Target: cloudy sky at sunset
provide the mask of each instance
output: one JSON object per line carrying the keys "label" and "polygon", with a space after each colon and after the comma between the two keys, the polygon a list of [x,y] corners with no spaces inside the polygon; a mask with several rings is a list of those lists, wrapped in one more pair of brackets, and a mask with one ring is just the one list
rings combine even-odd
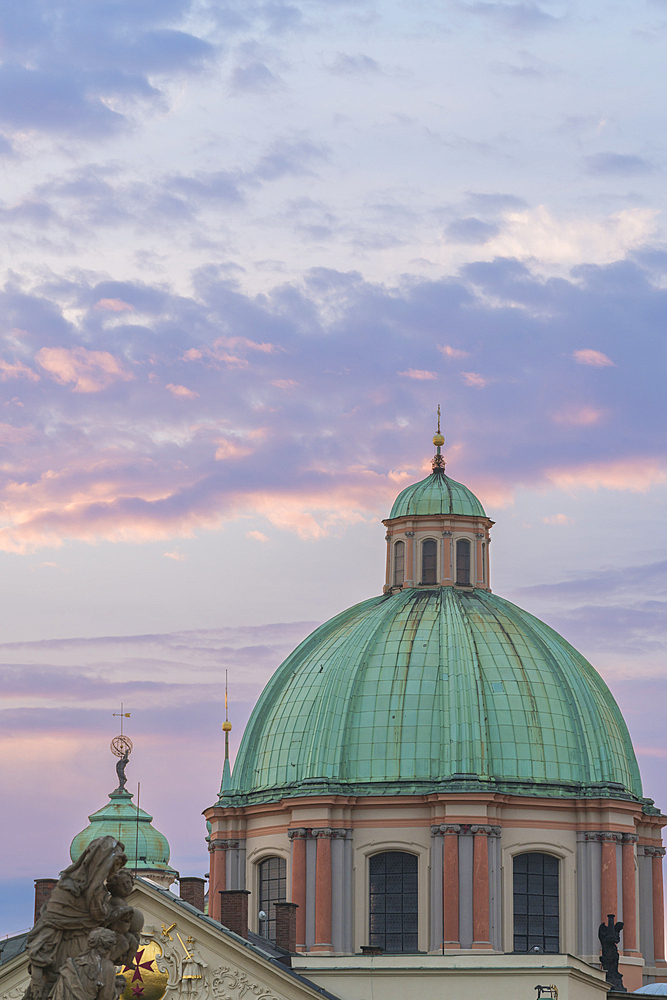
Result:
{"label": "cloudy sky at sunset", "polygon": [[556,627],[598,667],[619,701],[637,748],[646,793],[667,809],[665,611],[667,586],[665,409],[667,270],[664,95],[667,0],[526,0],[5,0],[0,9],[1,519],[0,729],[2,825],[0,934],[31,925],[32,878],[56,875],[67,864],[69,842],[114,786],[112,713],[124,701],[135,746],[127,777],[172,845],[172,864],[185,875],[208,871],[201,811],[213,801],[220,781],[222,688],[229,670],[234,748],[260,688],[281,660],[317,623],[382,588],[384,567],[383,518],[400,489],[427,474],[437,403],[442,404],[448,474],[475,490],[493,519],[492,586]]}

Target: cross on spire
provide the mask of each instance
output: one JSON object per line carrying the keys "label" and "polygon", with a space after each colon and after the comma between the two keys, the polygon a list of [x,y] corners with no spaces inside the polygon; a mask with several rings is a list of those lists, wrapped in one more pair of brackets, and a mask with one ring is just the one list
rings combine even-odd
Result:
{"label": "cross on spire", "polygon": [[120,717],[121,722],[120,723],[120,735],[123,736],[123,718],[131,718],[131,713],[124,713],[123,709],[124,707],[121,701],[120,709],[120,713],[113,713],[113,717]]}

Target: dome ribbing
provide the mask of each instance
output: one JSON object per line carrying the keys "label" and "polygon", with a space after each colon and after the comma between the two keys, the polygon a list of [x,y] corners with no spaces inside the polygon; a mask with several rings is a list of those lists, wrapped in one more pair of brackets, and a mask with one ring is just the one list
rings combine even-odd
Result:
{"label": "dome ribbing", "polygon": [[466,486],[451,479],[439,469],[435,469],[427,478],[404,489],[395,500],[389,519],[410,515],[449,514],[486,517],[485,512],[479,500]]}
{"label": "dome ribbing", "polygon": [[310,794],[416,794],[463,789],[558,797],[602,797],[642,799],[641,781],[630,738],[621,713],[602,678],[586,660],[549,626],[507,601],[484,590],[463,591],[450,587],[427,590],[408,589],[368,600],[345,611],[317,629],[282,664],[264,690],[247,725],[229,787],[220,803],[234,806]]}

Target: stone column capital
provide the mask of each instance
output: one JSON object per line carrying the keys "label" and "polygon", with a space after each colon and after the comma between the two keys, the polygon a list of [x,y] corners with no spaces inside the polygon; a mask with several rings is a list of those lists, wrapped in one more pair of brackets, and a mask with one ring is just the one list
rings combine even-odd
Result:
{"label": "stone column capital", "polygon": [[308,828],[294,828],[292,829],[288,829],[287,834],[289,840],[300,839],[307,839],[309,834]]}
{"label": "stone column capital", "polygon": [[648,845],[644,846],[644,855],[650,857],[665,857],[665,848]]}
{"label": "stone column capital", "polygon": [[333,829],[329,827],[323,828],[314,828],[310,830],[310,835],[314,838],[326,838],[330,839],[334,833]]}
{"label": "stone column capital", "polygon": [[348,831],[346,828],[332,828],[330,834],[332,839],[346,839]]}
{"label": "stone column capital", "polygon": [[460,824],[451,824],[444,823],[437,825],[431,825],[431,833],[436,836],[443,835],[458,835],[461,830]]}
{"label": "stone column capital", "polygon": [[208,848],[209,852],[220,850],[225,850],[238,848],[239,844],[239,839],[214,839],[209,842]]}
{"label": "stone column capital", "polygon": [[473,824],[470,828],[472,834],[476,836],[489,836],[493,828],[489,825],[483,824]]}
{"label": "stone column capital", "polygon": [[622,843],[625,835],[623,833],[612,831],[584,831],[584,841],[609,842]]}
{"label": "stone column capital", "polygon": [[622,835],[624,844],[636,844],[638,841],[638,835],[634,834],[626,834],[628,833]]}

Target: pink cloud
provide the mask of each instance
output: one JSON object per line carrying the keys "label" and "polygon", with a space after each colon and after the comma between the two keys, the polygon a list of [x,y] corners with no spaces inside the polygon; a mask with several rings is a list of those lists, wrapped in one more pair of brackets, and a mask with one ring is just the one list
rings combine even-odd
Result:
{"label": "pink cloud", "polygon": [[31,369],[19,361],[12,364],[0,358],[0,380],[4,381],[15,378],[25,378],[34,382],[39,381],[40,376]]}
{"label": "pink cloud", "polygon": [[30,428],[21,428],[5,423],[0,423],[0,444],[8,445],[13,444],[22,444],[34,437],[34,431]]}
{"label": "pink cloud", "polygon": [[246,538],[263,543],[269,542],[269,538],[263,533],[259,531],[254,530],[246,532]]}
{"label": "pink cloud", "polygon": [[193,399],[198,397],[199,393],[182,385],[170,383],[164,387],[171,392],[175,397],[185,399]]}
{"label": "pink cloud", "polygon": [[126,381],[131,380],[134,376],[125,370],[112,354],[106,351],[90,351],[83,347],[79,346],[72,348],[43,348],[36,354],[36,359],[42,368],[49,373],[54,380],[60,384],[74,383],[73,392],[90,393],[99,392],[117,380]]}
{"label": "pink cloud", "polygon": [[469,352],[464,350],[455,348],[449,345],[444,345],[442,346],[438,346],[438,350],[445,356],[451,359],[461,359],[469,356]]}
{"label": "pink cloud", "polygon": [[178,550],[172,551],[163,553],[164,557],[171,559],[175,561],[185,561],[187,558],[187,556]]}
{"label": "pink cloud", "polygon": [[485,387],[493,382],[495,380],[475,372],[462,372],[461,375],[465,384],[472,387],[481,388]]}
{"label": "pink cloud", "polygon": [[564,514],[560,513],[555,515],[547,516],[542,518],[543,523],[556,526],[564,526],[572,523],[572,519]]}
{"label": "pink cloud", "polygon": [[578,364],[588,365],[596,367],[615,366],[613,361],[603,353],[593,349],[580,349],[573,352],[572,356]]}
{"label": "pink cloud", "polygon": [[647,492],[651,487],[667,482],[667,470],[659,460],[638,458],[623,460],[584,464],[567,468],[545,470],[545,479],[561,489],[571,490],[583,487],[594,490],[601,488],[639,492]]}
{"label": "pink cloud", "polygon": [[434,380],[438,378],[437,373],[430,371],[410,368],[404,371],[398,372],[399,375],[411,378],[417,380]]}
{"label": "pink cloud", "polygon": [[562,425],[579,426],[588,426],[599,422],[605,415],[605,411],[588,406],[583,406],[563,410],[554,414],[552,419],[557,423]]}
{"label": "pink cloud", "polygon": [[277,379],[270,382],[271,385],[282,389],[287,390],[291,389],[297,386],[299,383],[291,379]]}
{"label": "pink cloud", "polygon": [[94,308],[97,310],[106,310],[114,312],[130,311],[134,311],[135,307],[131,304],[127,303],[120,299],[116,298],[101,298],[96,304]]}

